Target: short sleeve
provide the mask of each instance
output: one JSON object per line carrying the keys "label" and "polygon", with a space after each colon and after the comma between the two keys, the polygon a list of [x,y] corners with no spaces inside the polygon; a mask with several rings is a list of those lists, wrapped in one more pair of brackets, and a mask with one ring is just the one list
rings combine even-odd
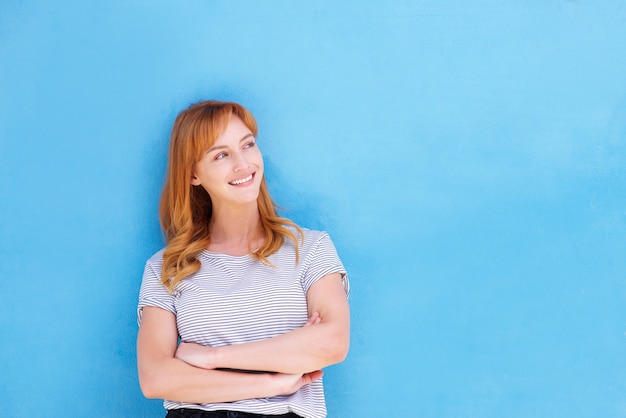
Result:
{"label": "short sleeve", "polygon": [[142,308],[148,306],[158,307],[171,312],[176,316],[176,311],[174,303],[175,296],[169,293],[160,281],[160,269],[161,263],[155,264],[148,260],[145,267],[139,294],[138,311],[138,323],[141,324]]}
{"label": "short sleeve", "polygon": [[347,297],[350,289],[348,275],[338,255],[335,247],[328,234],[322,231],[312,251],[306,254],[305,265],[305,271],[302,280],[303,288],[306,294],[311,286],[318,280],[327,275],[333,273],[341,273],[343,284]]}

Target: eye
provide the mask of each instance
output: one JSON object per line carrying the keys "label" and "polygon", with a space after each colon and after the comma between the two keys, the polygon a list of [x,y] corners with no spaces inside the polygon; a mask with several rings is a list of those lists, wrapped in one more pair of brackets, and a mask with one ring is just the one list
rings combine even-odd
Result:
{"label": "eye", "polygon": [[217,160],[225,158],[228,154],[225,152],[221,152],[217,154],[216,154],[214,158],[216,160]]}
{"label": "eye", "polygon": [[244,149],[251,148],[255,146],[256,145],[255,141],[249,141],[251,142],[246,142],[244,145]]}

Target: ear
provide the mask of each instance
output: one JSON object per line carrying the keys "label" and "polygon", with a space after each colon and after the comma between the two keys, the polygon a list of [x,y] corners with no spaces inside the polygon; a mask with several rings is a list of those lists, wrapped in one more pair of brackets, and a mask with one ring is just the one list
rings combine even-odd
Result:
{"label": "ear", "polygon": [[197,176],[196,177],[195,173],[192,173],[191,182],[191,183],[193,186],[197,186],[201,184],[201,182]]}

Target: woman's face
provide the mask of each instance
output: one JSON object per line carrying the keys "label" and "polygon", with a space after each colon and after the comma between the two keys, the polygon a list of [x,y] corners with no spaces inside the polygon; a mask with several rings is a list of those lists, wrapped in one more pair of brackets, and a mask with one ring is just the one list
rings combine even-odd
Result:
{"label": "woman's face", "polygon": [[263,161],[261,153],[251,132],[238,116],[233,115],[230,120],[225,130],[216,140],[213,146],[203,154],[202,158],[196,163],[192,176],[191,184],[195,186],[202,186],[210,195],[214,208],[224,205],[240,205],[256,202],[263,174]]}

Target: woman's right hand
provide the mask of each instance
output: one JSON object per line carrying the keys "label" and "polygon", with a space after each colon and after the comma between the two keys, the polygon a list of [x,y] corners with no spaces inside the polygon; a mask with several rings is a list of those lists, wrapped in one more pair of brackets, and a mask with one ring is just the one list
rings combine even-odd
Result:
{"label": "woman's right hand", "polygon": [[308,373],[300,374],[288,374],[278,373],[271,375],[277,385],[279,391],[278,395],[290,395],[294,393],[302,387],[319,379],[323,376],[323,371],[319,370]]}

